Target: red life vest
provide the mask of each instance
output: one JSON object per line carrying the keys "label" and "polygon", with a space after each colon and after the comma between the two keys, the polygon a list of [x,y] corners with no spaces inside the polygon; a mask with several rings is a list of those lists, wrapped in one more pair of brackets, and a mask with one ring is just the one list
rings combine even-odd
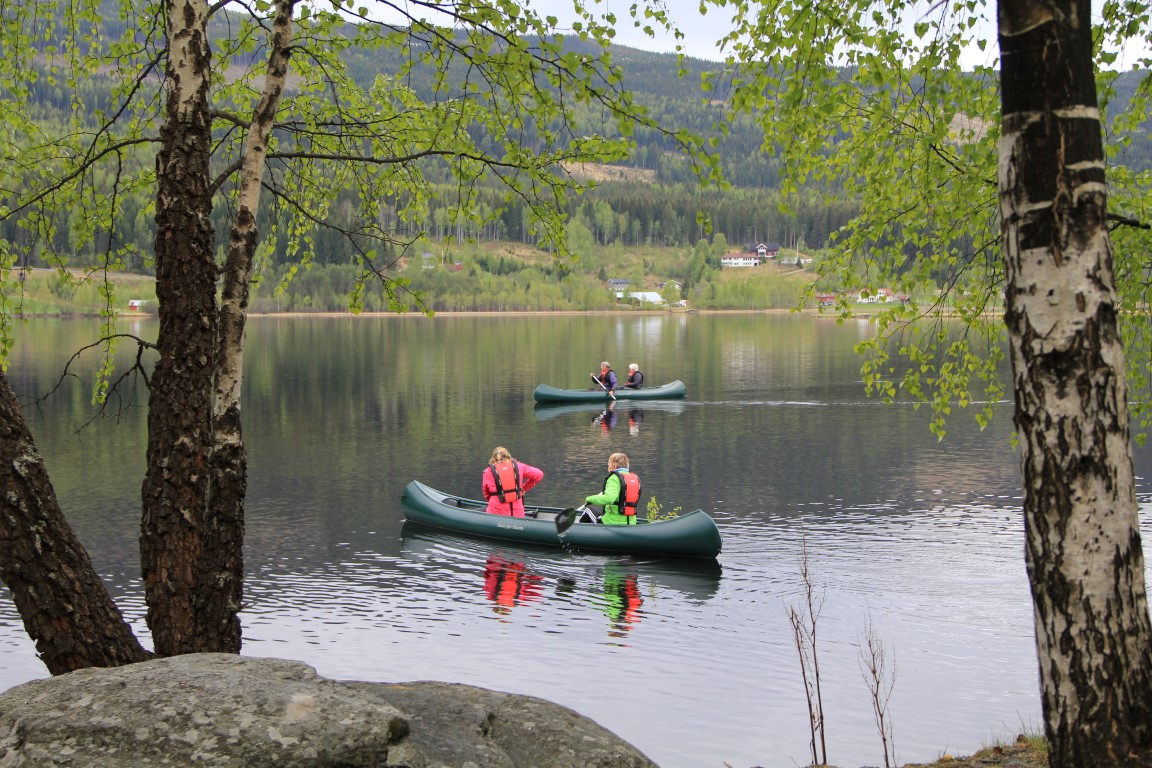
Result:
{"label": "red life vest", "polygon": [[501,502],[509,503],[523,498],[523,490],[521,486],[518,464],[510,459],[488,465],[494,479],[497,494]]}
{"label": "red life vest", "polygon": [[631,471],[624,472],[617,470],[613,470],[609,477],[614,473],[620,480],[620,494],[616,502],[621,514],[631,517],[635,517],[638,502],[641,492],[641,483],[639,477]]}

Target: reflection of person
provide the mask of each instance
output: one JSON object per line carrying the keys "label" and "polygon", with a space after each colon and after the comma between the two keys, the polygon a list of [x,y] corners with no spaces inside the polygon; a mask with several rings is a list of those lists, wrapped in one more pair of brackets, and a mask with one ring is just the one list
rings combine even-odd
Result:
{"label": "reflection of person", "polygon": [[486,596],[496,604],[492,607],[497,613],[507,614],[516,605],[542,599],[542,586],[543,578],[539,575],[528,572],[525,563],[508,559],[496,553],[491,553],[488,558],[484,570],[484,589]]}
{"label": "reflection of person", "polygon": [[641,608],[643,601],[636,574],[623,572],[609,566],[604,573],[604,612],[613,624],[609,634],[615,637],[624,637],[634,624],[638,623],[643,614]]}
{"label": "reflection of person", "polygon": [[632,436],[638,434],[643,418],[643,411],[637,408],[633,408],[628,410],[628,418],[629,432]]}
{"label": "reflection of person", "polygon": [[499,446],[493,450],[490,461],[483,474],[482,487],[483,494],[488,503],[487,513],[518,517],[525,517],[523,498],[525,493],[544,479],[542,470],[514,459],[505,447]]}
{"label": "reflection of person", "polygon": [[617,378],[608,361],[601,362],[599,377],[595,374],[590,374],[607,392],[611,393],[615,391],[618,385]]}
{"label": "reflection of person", "polygon": [[617,414],[615,410],[615,402],[613,401],[608,404],[607,408],[593,419],[593,424],[599,424],[604,432],[608,432],[616,425],[617,419]]}
{"label": "reflection of person", "polygon": [[603,512],[598,521],[610,525],[628,525],[637,523],[636,510],[641,491],[640,478],[629,470],[629,458],[623,453],[613,453],[608,459],[608,473],[601,493],[586,497],[585,504],[603,505]]}
{"label": "reflection of person", "polygon": [[643,373],[639,371],[637,363],[632,363],[628,365],[629,373],[628,377],[624,385],[625,389],[642,389],[643,385],[644,377]]}

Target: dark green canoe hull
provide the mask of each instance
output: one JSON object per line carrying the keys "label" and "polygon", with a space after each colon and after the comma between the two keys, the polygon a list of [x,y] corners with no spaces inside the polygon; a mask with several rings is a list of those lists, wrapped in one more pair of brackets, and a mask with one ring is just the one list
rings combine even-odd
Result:
{"label": "dark green canoe hull", "polygon": [[[541,383],[534,391],[534,401],[545,403],[582,402],[606,402],[611,399],[605,391],[586,389],[561,389]],[[639,389],[617,389],[615,393],[616,401],[673,399],[686,397],[686,385],[681,381],[677,380],[664,385]]]}
{"label": "dark green canoe hull", "polygon": [[721,552],[721,537],[715,521],[700,509],[671,519],[654,522],[643,520],[635,526],[616,526],[582,523],[574,524],[562,534],[557,533],[555,518],[562,508],[526,505],[526,512],[537,517],[514,518],[486,513],[486,502],[447,494],[414,480],[404,488],[401,501],[408,522],[457,533],[519,543],[558,547],[568,549],[643,555],[714,558]]}

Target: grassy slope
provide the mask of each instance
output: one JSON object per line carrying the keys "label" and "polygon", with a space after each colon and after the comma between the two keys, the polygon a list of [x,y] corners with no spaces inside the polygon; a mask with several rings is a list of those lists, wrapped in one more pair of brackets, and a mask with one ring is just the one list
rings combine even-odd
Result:
{"label": "grassy slope", "polygon": [[5,277],[2,290],[12,312],[25,315],[98,315],[107,303],[99,288],[106,277],[111,287],[112,306],[115,311],[127,312],[129,300],[146,300],[155,306],[155,290],[153,277],[121,273],[87,272],[74,270],[63,276],[58,271],[49,269],[33,269],[23,274],[19,269]]}

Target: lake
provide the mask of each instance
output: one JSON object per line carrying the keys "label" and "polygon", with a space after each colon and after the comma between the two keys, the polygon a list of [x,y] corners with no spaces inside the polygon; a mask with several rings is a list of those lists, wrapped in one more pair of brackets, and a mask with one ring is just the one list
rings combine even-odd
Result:
{"label": "lake", "polygon": [[[598,720],[667,768],[781,768],[810,762],[806,703],[788,612],[803,601],[802,549],[821,605],[818,628],[829,763],[845,766],[880,765],[884,760],[861,667],[860,642],[870,626],[895,670],[890,712],[898,763],[971,753],[989,742],[1040,728],[1040,707],[1023,541],[1018,461],[1011,446],[1011,403],[996,403],[993,425],[980,432],[971,414],[957,409],[942,443],[927,431],[927,414],[906,404],[886,406],[864,395],[853,345],[873,333],[870,324],[782,314],[737,314],[252,318],[247,344],[244,419],[250,459],[243,653],[302,660],[331,678],[376,681],[443,680],[544,697]],[[532,550],[423,531],[404,524],[399,493],[412,478],[453,493],[479,497],[482,469],[496,444],[546,473],[529,502],[572,507],[602,486],[608,454],[624,450],[644,482],[642,508],[651,496],[666,510],[703,508],[717,520],[725,543],[715,564]],[[86,354],[51,399],[25,410],[65,511],[130,622],[147,643],[137,545],[146,427],[138,392],[101,416],[89,402],[93,361]],[[35,319],[20,328],[8,375],[23,403],[53,387],[72,354],[96,337],[95,322]],[[652,386],[680,378],[688,386],[686,400],[614,409],[533,406],[532,391],[538,383],[581,389],[605,358],[620,375],[636,361]],[[0,689],[45,675],[6,592],[0,590]],[[1152,518],[1152,456],[1136,454],[1142,518]],[[155,320],[135,317],[125,329],[154,339]]]}

